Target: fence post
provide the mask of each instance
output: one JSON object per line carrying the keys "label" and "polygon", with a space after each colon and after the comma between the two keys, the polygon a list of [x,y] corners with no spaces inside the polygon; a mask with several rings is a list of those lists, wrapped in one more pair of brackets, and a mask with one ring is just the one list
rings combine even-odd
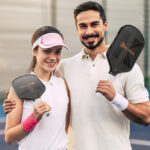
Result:
{"label": "fence post", "polygon": [[148,84],[149,80],[148,82],[149,76],[149,66],[148,68],[149,64],[149,58],[148,60],[149,54],[148,50],[149,48],[149,42],[148,44],[149,40],[149,0],[145,0],[144,3],[144,32],[145,42],[145,46],[144,51],[145,49],[144,56],[144,69],[145,73],[144,71],[145,77],[145,85],[148,89],[149,83]]}
{"label": "fence post", "polygon": [[56,12],[57,11],[56,8],[56,0],[49,0],[51,1],[50,4],[50,13],[51,19],[50,17],[52,26],[55,26],[55,28],[57,24],[55,23],[57,23],[56,20],[57,19],[56,16],[57,15]]}

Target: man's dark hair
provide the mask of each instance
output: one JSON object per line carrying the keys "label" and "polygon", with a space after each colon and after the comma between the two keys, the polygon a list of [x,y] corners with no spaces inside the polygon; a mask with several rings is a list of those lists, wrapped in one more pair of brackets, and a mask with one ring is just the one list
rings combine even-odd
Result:
{"label": "man's dark hair", "polygon": [[82,12],[84,11],[93,10],[98,11],[100,14],[101,19],[102,18],[104,24],[106,20],[106,18],[105,13],[103,8],[99,3],[91,1],[89,1],[87,2],[81,3],[81,4],[77,6],[74,10],[74,15],[75,21],[77,16],[77,15]]}

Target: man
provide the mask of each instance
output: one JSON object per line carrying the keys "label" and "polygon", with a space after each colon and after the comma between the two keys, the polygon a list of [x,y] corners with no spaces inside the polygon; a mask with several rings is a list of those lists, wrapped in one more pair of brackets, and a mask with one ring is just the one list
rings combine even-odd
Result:
{"label": "man", "polygon": [[[109,70],[109,66],[106,57],[106,52],[108,48],[105,41],[104,34],[106,32],[108,25],[103,8],[98,3],[89,1],[81,4],[74,10],[74,15],[76,27],[80,40],[84,46],[84,48],[80,53],[76,55],[71,58],[66,59],[62,61],[57,71],[62,77],[66,80],[70,90],[71,100],[71,118],[70,122],[71,130],[69,134],[70,141],[69,144],[69,150],[131,150],[131,145],[129,139],[129,119],[140,124],[146,125],[150,123],[150,105],[148,99],[148,94],[144,86],[144,82],[142,73],[137,63],[130,72],[120,74],[111,82],[107,80],[107,75]],[[96,92],[100,92],[103,94],[96,95]]]}
{"label": "man", "polygon": [[[111,82],[107,80],[106,81],[109,68],[108,62],[106,56],[106,52],[108,48],[105,41],[104,34],[106,32],[108,25],[105,15],[104,11],[101,5],[95,2],[90,1],[80,4],[74,11],[74,16],[77,30],[80,40],[84,46],[81,52],[71,58],[66,59],[61,62],[56,74],[65,78],[70,90],[71,100],[71,112],[70,129],[68,135],[69,139],[68,150],[131,150],[131,145],[129,139],[129,124],[130,120],[143,125],[147,125],[150,124],[150,106],[148,98],[148,93],[144,86],[144,82],[142,73],[138,65],[136,63],[133,68],[130,72],[118,74],[115,79]],[[99,92],[103,94],[96,95],[96,92]]]}

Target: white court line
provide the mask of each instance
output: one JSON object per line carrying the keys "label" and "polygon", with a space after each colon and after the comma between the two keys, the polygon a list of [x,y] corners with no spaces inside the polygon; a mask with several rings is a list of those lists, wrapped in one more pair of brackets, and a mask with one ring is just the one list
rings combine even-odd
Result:
{"label": "white court line", "polygon": [[137,145],[150,146],[150,141],[146,140],[134,139],[130,139],[131,143],[132,144]]}

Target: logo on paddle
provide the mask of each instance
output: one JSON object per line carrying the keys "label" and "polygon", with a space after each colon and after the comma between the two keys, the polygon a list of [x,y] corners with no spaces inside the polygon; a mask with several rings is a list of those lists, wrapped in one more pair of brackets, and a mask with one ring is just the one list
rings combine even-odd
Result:
{"label": "logo on paddle", "polygon": [[29,87],[35,85],[35,81],[34,83],[33,81],[29,83],[21,86],[19,87],[22,88]]}
{"label": "logo on paddle", "polygon": [[124,49],[130,53],[130,54],[134,56],[135,54],[133,51],[126,46],[125,42],[122,41],[120,44],[120,47]]}

